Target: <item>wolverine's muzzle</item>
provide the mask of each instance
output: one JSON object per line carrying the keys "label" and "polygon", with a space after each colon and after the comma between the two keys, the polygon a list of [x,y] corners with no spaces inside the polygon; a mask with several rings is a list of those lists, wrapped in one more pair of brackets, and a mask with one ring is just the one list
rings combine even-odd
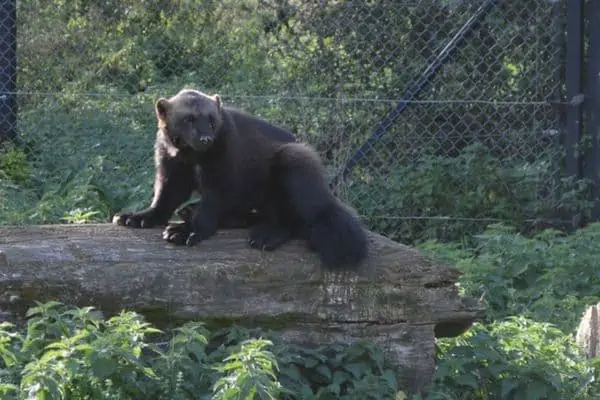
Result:
{"label": "wolverine's muzzle", "polygon": [[214,142],[214,138],[210,136],[200,136],[194,140],[191,147],[195,150],[198,151],[204,151],[208,149],[213,143]]}

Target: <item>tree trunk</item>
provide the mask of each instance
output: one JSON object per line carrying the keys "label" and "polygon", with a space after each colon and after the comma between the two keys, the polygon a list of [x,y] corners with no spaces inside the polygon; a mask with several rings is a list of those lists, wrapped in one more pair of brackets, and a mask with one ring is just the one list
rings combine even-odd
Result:
{"label": "tree trunk", "polygon": [[371,254],[359,274],[326,272],[321,269],[315,255],[308,252],[300,241],[291,242],[274,252],[262,252],[249,248],[244,230],[223,230],[214,237],[193,247],[177,247],[166,243],[157,229],[133,229],[106,224],[95,225],[55,225],[0,228],[0,307],[19,315],[35,301],[55,300],[76,306],[92,305],[108,313],[130,308],[139,312],[158,325],[194,319],[203,319],[211,326],[235,323],[278,330],[289,341],[304,344],[321,344],[366,338],[380,345],[398,372],[399,382],[412,392],[419,391],[429,382],[434,370],[434,337],[458,335],[483,313],[481,304],[459,297],[455,284],[459,275],[457,270],[425,259],[418,251],[370,232]]}

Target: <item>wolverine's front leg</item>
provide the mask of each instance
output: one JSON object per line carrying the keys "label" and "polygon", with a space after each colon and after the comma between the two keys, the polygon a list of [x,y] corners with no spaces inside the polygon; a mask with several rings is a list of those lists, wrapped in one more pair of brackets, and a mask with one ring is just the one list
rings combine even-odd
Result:
{"label": "wolverine's front leg", "polygon": [[113,218],[113,223],[119,225],[127,226],[135,228],[150,228],[157,225],[166,225],[175,210],[190,197],[195,184],[195,178],[193,166],[185,163],[177,158],[170,158],[166,155],[159,154],[157,156],[154,189],[154,196],[151,205],[146,209],[138,212],[120,213],[116,214]]}
{"label": "wolverine's front leg", "polygon": [[214,235],[218,229],[220,217],[223,209],[220,197],[216,192],[209,190],[204,190],[202,194],[202,200],[194,204],[196,206],[187,210],[187,218],[183,223],[169,224],[163,232],[163,239],[171,243],[178,245],[186,245],[191,246]]}

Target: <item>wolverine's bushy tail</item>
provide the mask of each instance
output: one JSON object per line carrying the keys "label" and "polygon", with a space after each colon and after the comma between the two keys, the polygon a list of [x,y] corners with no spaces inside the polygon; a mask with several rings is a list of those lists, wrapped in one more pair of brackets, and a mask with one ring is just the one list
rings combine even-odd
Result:
{"label": "wolverine's bushy tail", "polygon": [[334,269],[344,269],[353,268],[359,265],[368,255],[368,242],[366,234],[357,217],[351,213],[340,204],[333,204],[316,214],[309,228],[309,243],[312,249],[318,253],[324,265]]}
{"label": "wolverine's bushy tail", "polygon": [[273,167],[273,176],[283,193],[286,202],[290,207],[295,219],[299,219],[303,227],[304,236],[308,239],[311,249],[318,253],[323,263],[327,268],[335,270],[356,268],[368,255],[368,240],[366,232],[354,212],[333,196],[325,179],[324,169],[318,156],[311,147],[298,143],[283,145],[274,158]]}

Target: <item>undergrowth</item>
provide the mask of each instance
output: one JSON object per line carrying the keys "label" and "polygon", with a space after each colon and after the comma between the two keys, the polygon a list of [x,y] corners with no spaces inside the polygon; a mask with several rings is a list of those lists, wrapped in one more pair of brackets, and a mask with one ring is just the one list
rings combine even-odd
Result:
{"label": "undergrowth", "polygon": [[394,399],[398,390],[395,373],[387,366],[382,351],[369,342],[361,341],[352,344],[327,346],[311,349],[283,343],[272,333],[233,327],[211,332],[201,323],[188,322],[168,334],[154,328],[135,312],[124,312],[107,319],[91,307],[73,308],[54,301],[32,307],[28,313],[27,325],[23,332],[7,322],[0,324],[0,394],[6,399],[171,399]]}

